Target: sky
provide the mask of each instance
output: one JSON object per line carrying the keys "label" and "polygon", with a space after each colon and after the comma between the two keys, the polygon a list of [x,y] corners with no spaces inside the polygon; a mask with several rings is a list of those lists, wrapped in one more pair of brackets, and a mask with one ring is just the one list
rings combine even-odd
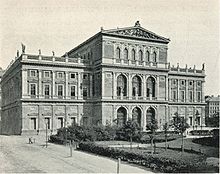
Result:
{"label": "sky", "polygon": [[43,55],[52,55],[53,50],[56,56],[60,56],[100,31],[100,28],[109,29],[134,26],[135,22],[139,20],[142,27],[154,32],[171,40],[168,46],[168,61],[175,66],[179,63],[181,68],[187,65],[192,68],[195,64],[197,69],[202,69],[202,63],[205,63],[206,76],[205,91],[205,95],[220,95],[220,64],[219,57],[220,53],[219,42],[219,0],[123,0],[0,0],[0,68],[1,66],[4,70],[16,55],[17,50],[21,50],[21,42],[26,45],[26,53],[33,54],[37,54],[40,48]]}

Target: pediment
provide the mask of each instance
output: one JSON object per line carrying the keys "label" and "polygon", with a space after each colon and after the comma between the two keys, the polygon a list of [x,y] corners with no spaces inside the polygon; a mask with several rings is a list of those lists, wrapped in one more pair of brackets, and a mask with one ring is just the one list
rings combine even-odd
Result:
{"label": "pediment", "polygon": [[113,35],[120,36],[136,38],[139,38],[149,40],[155,41],[166,42],[168,43],[170,41],[169,39],[158,35],[141,27],[140,25],[136,25],[133,27],[123,28],[119,29],[107,30],[103,30],[102,33]]}

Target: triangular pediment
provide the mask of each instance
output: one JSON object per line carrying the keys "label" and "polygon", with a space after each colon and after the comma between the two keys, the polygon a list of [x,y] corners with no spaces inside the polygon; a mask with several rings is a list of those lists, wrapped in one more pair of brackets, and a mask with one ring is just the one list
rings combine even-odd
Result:
{"label": "triangular pediment", "polygon": [[136,38],[139,38],[147,40],[156,41],[164,42],[168,43],[170,41],[169,39],[158,35],[141,27],[140,25],[135,25],[134,27],[120,28],[115,29],[111,30],[103,30],[102,33],[113,35],[120,36]]}

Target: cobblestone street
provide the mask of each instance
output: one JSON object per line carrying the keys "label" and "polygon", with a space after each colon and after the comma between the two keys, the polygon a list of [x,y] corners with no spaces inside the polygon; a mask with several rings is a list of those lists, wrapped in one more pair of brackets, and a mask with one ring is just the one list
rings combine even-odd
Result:
{"label": "cobblestone street", "polygon": [[[4,136],[0,135],[0,148],[1,146],[0,155],[0,171],[3,173],[13,173],[11,172],[20,173],[42,173],[46,172],[53,173],[116,173],[117,161],[113,160],[103,157],[93,155],[78,151],[73,151],[73,155],[74,156],[70,157],[70,148],[60,145],[51,144],[49,143],[47,148],[45,148],[45,143],[42,137],[36,137],[36,143],[32,144],[28,144],[28,137],[22,136]],[[131,165],[122,162],[120,169],[120,173],[152,173],[146,169]]]}

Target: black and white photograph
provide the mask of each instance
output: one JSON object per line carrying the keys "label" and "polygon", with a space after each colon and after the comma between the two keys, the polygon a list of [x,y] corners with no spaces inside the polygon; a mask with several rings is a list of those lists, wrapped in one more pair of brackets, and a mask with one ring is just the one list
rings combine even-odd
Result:
{"label": "black and white photograph", "polygon": [[220,77],[220,0],[84,0],[0,0],[0,173],[149,173],[219,173],[219,137]]}

